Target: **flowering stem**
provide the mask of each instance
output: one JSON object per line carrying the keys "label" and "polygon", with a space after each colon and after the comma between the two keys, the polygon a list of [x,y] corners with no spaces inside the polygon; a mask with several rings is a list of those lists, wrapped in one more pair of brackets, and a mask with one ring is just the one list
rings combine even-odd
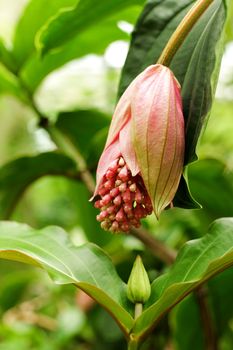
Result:
{"label": "flowering stem", "polygon": [[143,304],[141,303],[136,303],[135,306],[135,313],[134,318],[136,319],[142,314],[143,308]]}
{"label": "flowering stem", "polygon": [[195,24],[211,4],[214,0],[198,0],[186,15],[180,23],[168,42],[163,51],[160,57],[157,62],[157,63],[162,65],[169,66],[174,56],[178,50]]}
{"label": "flowering stem", "polygon": [[150,233],[145,229],[141,227],[142,228],[136,229],[131,229],[130,233],[135,237],[139,239],[140,241],[144,243],[145,246],[149,248],[154,255],[154,256],[158,258],[166,264],[169,265],[173,264],[176,258],[177,253],[174,249],[170,248],[157,239]]}

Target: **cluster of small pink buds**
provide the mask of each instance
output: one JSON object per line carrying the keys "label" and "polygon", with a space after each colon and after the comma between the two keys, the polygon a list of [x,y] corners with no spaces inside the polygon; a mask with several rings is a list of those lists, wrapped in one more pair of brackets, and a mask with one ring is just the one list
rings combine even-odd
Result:
{"label": "cluster of small pink buds", "polygon": [[111,164],[103,178],[102,184],[99,189],[98,192],[100,199],[95,202],[95,207],[101,210],[101,214],[97,215],[97,220],[101,222],[101,226],[104,230],[108,230],[112,232],[128,232],[132,226],[138,228],[140,225],[140,219],[144,218],[152,213],[152,204],[140,174],[133,177],[122,156],[115,161],[115,162]]}

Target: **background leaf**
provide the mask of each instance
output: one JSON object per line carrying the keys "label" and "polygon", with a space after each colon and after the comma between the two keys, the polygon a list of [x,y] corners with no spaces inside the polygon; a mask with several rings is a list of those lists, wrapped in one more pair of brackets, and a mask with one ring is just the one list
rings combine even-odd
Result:
{"label": "background leaf", "polygon": [[15,63],[10,51],[7,49],[2,39],[0,37],[0,62],[2,62],[4,66],[10,70],[10,71],[14,71],[15,69]]}
{"label": "background leaf", "polygon": [[158,322],[163,315],[199,285],[223,270],[233,265],[233,218],[216,220],[210,228],[209,233],[202,238],[197,240],[187,242],[180,251],[174,264],[169,272],[158,279],[152,285],[152,294],[147,306],[148,307],[137,320],[133,329],[133,332],[140,337]]}
{"label": "background leaf", "polygon": [[174,312],[176,313],[174,322],[175,324],[174,329],[175,327],[174,334],[174,339],[176,346],[179,350],[188,350],[191,343],[194,349],[205,350],[205,341],[203,333],[201,316],[200,314],[200,310],[194,293],[183,300],[176,308],[177,310]]}
{"label": "background leaf", "polygon": [[144,2],[144,0],[130,0],[126,1],[122,0],[111,0],[111,2],[107,0],[103,0],[100,2],[95,2],[95,4],[90,0],[80,0],[77,5],[77,6],[72,9],[63,10],[43,27],[39,36],[37,39],[37,47],[43,54],[48,51],[54,48],[62,45],[68,40],[69,40],[77,34],[91,26],[103,20],[105,17],[110,16],[123,9],[132,5],[139,4]]}
{"label": "background leaf", "polygon": [[103,149],[105,143],[105,139],[110,121],[110,116],[104,113],[97,110],[76,110],[78,111],[67,112],[63,112],[59,114],[57,121],[55,126],[70,139],[70,140],[77,148],[88,161],[89,159],[89,166],[95,167],[99,157]]}
{"label": "background leaf", "polygon": [[0,63],[0,94],[9,94],[15,96],[21,100],[25,102],[26,98],[17,79],[5,66]]}
{"label": "background leaf", "polygon": [[75,165],[71,159],[61,154],[53,152],[48,152],[36,156],[19,158],[6,164],[0,168],[0,219],[8,218],[9,215],[24,191],[32,182],[45,175],[64,175],[74,177],[78,174]]}
{"label": "background leaf", "polygon": [[189,177],[190,187],[195,197],[202,204],[205,215],[209,215],[210,221],[222,217],[233,217],[233,200],[232,202],[233,194],[232,178],[233,176],[232,171],[230,171],[224,163],[218,160],[214,159],[206,159],[195,162],[190,165],[188,173],[189,173]]}
{"label": "background leaf", "polygon": [[[101,21],[101,23],[95,23],[89,28],[75,36],[72,40],[67,42],[58,50],[53,50],[47,53],[43,58],[39,57],[38,53],[34,52],[21,69],[20,74],[21,77],[29,89],[33,91],[37,88],[40,83],[48,74],[71,60],[79,58],[91,53],[94,54],[103,54],[107,46],[112,42],[118,40],[128,40],[129,35],[121,30],[118,26],[118,21],[126,21],[130,23],[134,23],[140,11],[140,6],[132,6],[122,11],[118,12],[112,16]],[[96,40],[96,33],[98,36],[98,40]]]}
{"label": "background leaf", "polygon": [[87,239],[89,241],[99,245],[101,247],[106,247],[107,243],[112,244],[117,240],[121,238],[121,237],[115,235],[115,236],[110,235],[109,232],[104,231],[101,227],[99,223],[96,219],[96,217],[99,212],[95,207],[94,209],[93,203],[89,202],[90,194],[84,184],[80,182],[73,182],[72,185],[72,193],[69,194],[69,198],[72,199],[75,204],[76,211],[78,218],[78,224],[84,232]]}
{"label": "background leaf", "polygon": [[9,222],[2,222],[0,225],[0,257],[6,259],[14,260],[42,267],[47,271],[56,283],[61,284],[67,284],[72,283],[86,292],[107,309],[127,333],[132,326],[133,320],[130,314],[125,310],[128,306],[125,290],[125,286],[117,274],[115,269],[109,257],[99,248],[92,244],[87,244],[79,247],[75,247],[68,241],[65,233],[61,228],[53,226],[40,230],[35,230],[26,225]]}
{"label": "background leaf", "polygon": [[75,4],[78,0],[50,0],[49,2],[45,0],[30,0],[21,17],[16,27],[14,40],[13,47],[13,54],[18,68],[22,66],[26,60],[32,53],[34,49],[34,39],[35,35],[41,26],[52,16],[58,11],[62,8],[69,7]]}
{"label": "background leaf", "polygon": [[[203,330],[200,312],[195,294],[191,295],[174,308],[174,312],[172,316],[172,323],[174,330],[174,337],[176,345],[179,350],[188,350],[191,343],[193,348],[202,350],[206,350],[204,339]],[[226,333],[230,327],[230,322],[232,315],[233,307],[230,298],[233,292],[233,285],[228,283],[233,279],[233,268],[226,269],[227,270],[210,280],[205,288],[206,294],[206,302],[208,296],[208,307],[212,320],[214,331],[218,340]],[[217,346],[221,349],[220,342]]]}

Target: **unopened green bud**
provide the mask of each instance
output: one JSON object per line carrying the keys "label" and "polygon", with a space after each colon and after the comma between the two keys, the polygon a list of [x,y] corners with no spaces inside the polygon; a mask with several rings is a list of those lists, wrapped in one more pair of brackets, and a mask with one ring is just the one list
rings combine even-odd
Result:
{"label": "unopened green bud", "polygon": [[135,261],[128,281],[127,288],[127,296],[129,300],[135,304],[140,303],[144,304],[149,298],[151,293],[151,287],[149,279],[146,271],[143,264],[142,260],[140,256],[137,256],[136,260]]}

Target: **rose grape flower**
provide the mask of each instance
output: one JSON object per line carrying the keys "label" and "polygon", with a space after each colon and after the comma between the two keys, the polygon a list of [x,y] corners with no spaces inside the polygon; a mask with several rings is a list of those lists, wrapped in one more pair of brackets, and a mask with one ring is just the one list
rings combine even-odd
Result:
{"label": "rose grape flower", "polygon": [[182,101],[180,91],[180,86],[170,69],[160,64],[150,66],[137,76],[128,87],[118,102],[112,119],[106,144],[98,164],[97,173],[97,182],[94,195],[95,207],[100,209],[100,213],[96,219],[101,222],[101,228],[114,232],[127,232],[133,227],[139,227],[141,219],[154,212],[158,219],[162,210],[171,204],[177,190],[183,169],[184,149],[184,121],[182,109]]}

